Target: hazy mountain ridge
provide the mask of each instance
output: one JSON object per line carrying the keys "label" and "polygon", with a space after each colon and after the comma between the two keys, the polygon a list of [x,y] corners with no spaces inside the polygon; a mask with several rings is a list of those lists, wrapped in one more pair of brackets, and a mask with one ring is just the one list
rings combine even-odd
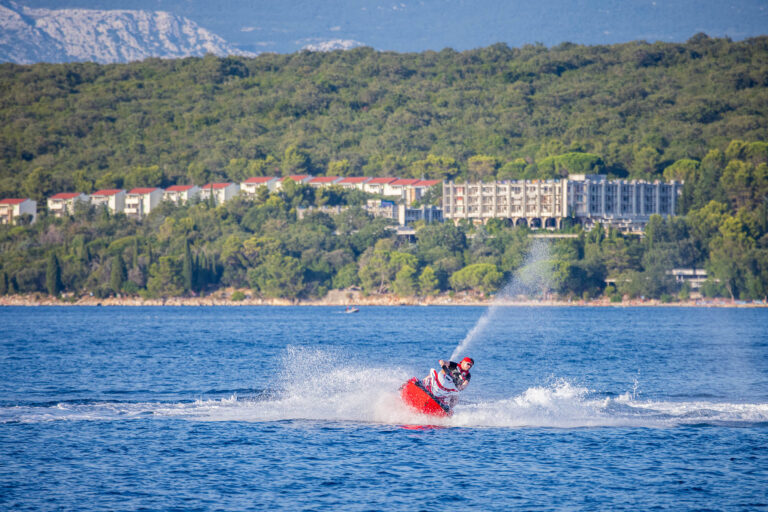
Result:
{"label": "hazy mountain ridge", "polygon": [[186,18],[161,11],[65,9],[59,10],[29,8],[10,2],[0,5],[0,60],[25,64],[40,62],[94,61],[100,63],[125,62],[141,60],[150,57],[173,58],[203,55],[209,53],[221,56],[230,55],[253,55],[232,47],[223,39]]}

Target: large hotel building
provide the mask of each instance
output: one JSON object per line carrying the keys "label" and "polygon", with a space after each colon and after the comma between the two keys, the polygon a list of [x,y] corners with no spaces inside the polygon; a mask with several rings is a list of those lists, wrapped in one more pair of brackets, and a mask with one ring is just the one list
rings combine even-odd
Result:
{"label": "large hotel building", "polygon": [[448,182],[443,185],[443,215],[445,220],[458,221],[462,218],[482,223],[492,218],[510,218],[516,225],[525,224],[531,227],[561,227],[563,219],[571,218],[588,228],[599,222],[627,231],[642,230],[652,214],[666,216],[675,214],[679,195],[684,185],[680,182],[669,182],[633,180],[608,180],[605,175],[571,175],[567,179],[553,180],[519,180],[483,183],[458,183]]}

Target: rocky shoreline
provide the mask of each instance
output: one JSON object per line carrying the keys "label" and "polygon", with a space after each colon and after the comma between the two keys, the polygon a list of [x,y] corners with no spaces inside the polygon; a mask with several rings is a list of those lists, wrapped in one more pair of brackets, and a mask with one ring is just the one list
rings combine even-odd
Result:
{"label": "rocky shoreline", "polygon": [[57,298],[42,294],[8,295],[0,297],[0,306],[28,306],[32,307],[45,306],[339,306],[476,306],[565,307],[728,307],[752,308],[768,306],[765,302],[733,301],[729,299],[701,299],[664,303],[655,299],[635,299],[618,302],[611,302],[605,298],[590,300],[532,300],[523,298],[503,300],[497,300],[493,297],[487,298],[471,294],[445,294],[423,297],[401,297],[389,294],[363,295],[359,290],[333,290],[321,299],[310,300],[266,299],[246,296],[243,300],[231,300],[233,290],[223,290],[204,297],[172,297],[153,299],[146,299],[136,296],[130,296],[99,298],[94,296],[75,297],[70,294]]}

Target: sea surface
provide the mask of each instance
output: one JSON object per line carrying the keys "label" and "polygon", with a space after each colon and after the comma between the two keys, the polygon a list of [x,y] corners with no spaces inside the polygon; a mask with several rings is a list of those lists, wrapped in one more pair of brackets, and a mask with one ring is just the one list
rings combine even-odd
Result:
{"label": "sea surface", "polygon": [[[339,307],[208,307],[0,307],[0,510],[352,510],[758,510],[768,508],[768,309],[499,307],[490,315],[481,307],[367,307],[348,315]],[[408,411],[398,399],[398,386],[412,376],[423,377],[479,326],[460,353],[475,358],[472,380],[452,418],[435,420]]]}

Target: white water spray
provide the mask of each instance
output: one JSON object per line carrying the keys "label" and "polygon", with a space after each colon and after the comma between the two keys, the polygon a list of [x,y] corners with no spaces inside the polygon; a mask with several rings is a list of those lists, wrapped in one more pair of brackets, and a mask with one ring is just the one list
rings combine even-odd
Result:
{"label": "white water spray", "polygon": [[509,282],[497,293],[491,304],[467,335],[457,346],[449,359],[455,361],[460,354],[465,354],[467,349],[481,336],[490,322],[496,317],[502,305],[516,299],[524,297],[529,298],[544,296],[551,291],[551,273],[550,256],[548,244],[541,240],[534,240],[530,247],[523,264],[513,275]]}

